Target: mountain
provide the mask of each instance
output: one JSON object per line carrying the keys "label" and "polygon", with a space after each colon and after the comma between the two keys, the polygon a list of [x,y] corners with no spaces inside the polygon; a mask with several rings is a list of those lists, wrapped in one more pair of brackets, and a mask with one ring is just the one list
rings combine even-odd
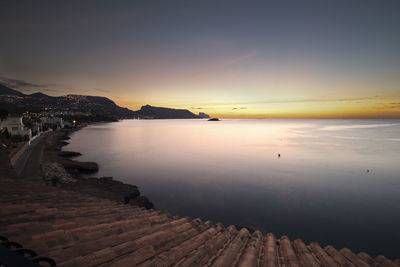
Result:
{"label": "mountain", "polygon": [[0,84],[0,95],[4,95],[17,96],[24,96],[26,95],[18,91],[12,89],[4,85]]}
{"label": "mountain", "polygon": [[40,92],[38,92],[36,93],[31,94],[28,96],[31,96],[33,98],[51,98],[51,96],[49,96]]}
{"label": "mountain", "polygon": [[27,111],[36,113],[47,112],[61,112],[66,116],[76,116],[77,113],[81,116],[88,116],[97,117],[105,120],[109,119],[113,120],[127,118],[160,119],[183,119],[204,118],[208,114],[202,114],[196,115],[185,109],[176,109],[160,107],[156,107],[148,105],[142,106],[140,110],[134,111],[119,106],[113,101],[108,98],[99,96],[76,95],[72,94],[61,96],[49,96],[43,93],[39,92],[28,95],[0,84],[0,107],[7,110],[11,113],[22,113]]}
{"label": "mountain", "polygon": [[22,113],[26,111],[39,113],[45,111],[62,112],[68,114],[85,114],[91,116],[100,116],[112,119],[134,118],[137,112],[116,105],[113,101],[105,97],[95,96],[77,95],[55,96],[49,96],[43,93],[39,92],[28,95],[7,87],[0,84],[0,106],[6,109],[11,113]]}
{"label": "mountain", "polygon": [[148,105],[146,105],[141,107],[141,109],[137,111],[137,113],[140,118],[157,119],[188,119],[199,118],[199,116],[194,114],[188,110],[184,109],[176,109],[160,107],[156,107]]}

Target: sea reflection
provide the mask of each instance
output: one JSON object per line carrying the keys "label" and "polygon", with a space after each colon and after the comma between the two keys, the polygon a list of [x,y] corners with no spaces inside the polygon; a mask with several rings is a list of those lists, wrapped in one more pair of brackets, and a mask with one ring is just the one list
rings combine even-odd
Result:
{"label": "sea reflection", "polygon": [[120,122],[90,126],[74,134],[65,150],[75,150],[83,153],[79,160],[97,161],[101,167],[98,176],[112,176],[120,180],[138,185],[142,192],[150,198],[159,209],[182,215],[256,228],[279,235],[287,234],[291,239],[300,238],[306,241],[318,241],[323,245],[332,244],[338,247],[348,247],[356,251],[366,251],[373,255],[382,254],[392,257],[399,256],[398,250],[400,217],[400,181],[399,177],[400,121],[395,120],[225,120],[218,122],[210,122],[203,120],[128,120]]}

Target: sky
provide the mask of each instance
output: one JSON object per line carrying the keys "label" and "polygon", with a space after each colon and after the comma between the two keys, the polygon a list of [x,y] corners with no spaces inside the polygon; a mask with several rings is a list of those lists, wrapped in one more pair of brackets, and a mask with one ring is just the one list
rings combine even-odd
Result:
{"label": "sky", "polygon": [[202,112],[221,118],[400,118],[400,1],[341,0],[331,1],[161,1],[23,1],[0,1],[0,82],[28,94],[39,91],[52,95],[81,94],[108,96],[118,104],[135,110],[146,104],[157,106],[188,109],[195,113]]}

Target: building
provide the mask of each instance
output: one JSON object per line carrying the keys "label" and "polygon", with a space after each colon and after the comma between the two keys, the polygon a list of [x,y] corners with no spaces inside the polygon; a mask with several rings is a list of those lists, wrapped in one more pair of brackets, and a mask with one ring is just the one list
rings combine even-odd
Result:
{"label": "building", "polygon": [[64,128],[64,122],[62,118],[58,117],[45,117],[41,118],[43,126],[46,126],[53,129],[56,128]]}
{"label": "building", "polygon": [[30,140],[32,136],[31,130],[25,127],[22,121],[22,117],[8,117],[8,118],[2,121],[1,122],[1,127],[3,128],[7,128],[8,133],[12,136],[20,136],[24,139]]}

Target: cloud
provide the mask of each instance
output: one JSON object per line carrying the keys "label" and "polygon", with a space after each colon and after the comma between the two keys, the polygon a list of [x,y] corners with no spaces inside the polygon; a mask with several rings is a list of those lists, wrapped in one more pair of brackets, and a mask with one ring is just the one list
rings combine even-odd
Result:
{"label": "cloud", "polygon": [[390,103],[387,105],[385,105],[386,108],[391,109],[399,109],[400,107],[400,102],[396,103],[394,102],[395,103]]}
{"label": "cloud", "polygon": [[389,103],[378,103],[378,106],[373,107],[378,110],[382,110],[395,109],[400,109],[400,102],[393,102]]}
{"label": "cloud", "polygon": [[4,77],[0,77],[0,82],[11,88],[16,89],[25,89],[25,91],[29,91],[33,89],[31,88],[40,88],[50,86],[46,84],[39,84],[28,82],[24,80],[8,78]]}
{"label": "cloud", "polygon": [[94,88],[96,89],[91,89],[91,91],[106,92],[104,93],[110,92],[110,90],[102,88]]}
{"label": "cloud", "polygon": [[241,55],[231,58],[218,62],[209,65],[204,68],[204,70],[184,75],[184,76],[180,78],[196,78],[196,77],[208,74],[213,73],[216,71],[235,64],[247,59],[253,57],[262,53],[261,51],[257,50],[256,50],[249,53]]}
{"label": "cloud", "polygon": [[58,92],[60,91],[56,89],[46,88],[42,90],[45,92]]}
{"label": "cloud", "polygon": [[71,19],[67,18],[67,19],[61,17],[55,20],[51,20],[43,18],[41,20],[22,17],[7,19],[9,18],[3,18],[0,24],[0,28],[17,29],[43,29],[47,30],[58,29],[71,29],[81,27],[92,26],[96,26],[102,23],[109,23],[122,22],[132,20],[136,20],[141,18],[145,18],[145,14],[139,9],[137,8],[134,10],[128,10],[120,11],[120,10],[113,12],[108,10],[103,13],[99,14],[88,14],[88,16]]}
{"label": "cloud", "polygon": [[[232,102],[223,102],[201,103],[192,103],[195,105],[208,105],[225,106],[232,105],[230,106],[241,105],[253,105],[272,104],[276,104],[299,103],[310,103],[319,102],[323,103],[328,102],[343,102],[356,103],[360,104],[364,101],[389,100],[393,100],[393,96],[392,98],[388,97],[379,97],[373,96],[375,97],[358,97],[350,98],[352,97],[346,98],[319,98],[297,99],[277,99],[271,100],[265,99],[267,100],[254,101]],[[393,103],[395,104],[400,104],[400,103]]]}
{"label": "cloud", "polygon": [[203,109],[203,107],[192,107],[194,106],[190,107],[192,109]]}
{"label": "cloud", "polygon": [[246,107],[238,107],[240,108],[235,107],[231,109],[234,110],[244,110],[248,108]]}

